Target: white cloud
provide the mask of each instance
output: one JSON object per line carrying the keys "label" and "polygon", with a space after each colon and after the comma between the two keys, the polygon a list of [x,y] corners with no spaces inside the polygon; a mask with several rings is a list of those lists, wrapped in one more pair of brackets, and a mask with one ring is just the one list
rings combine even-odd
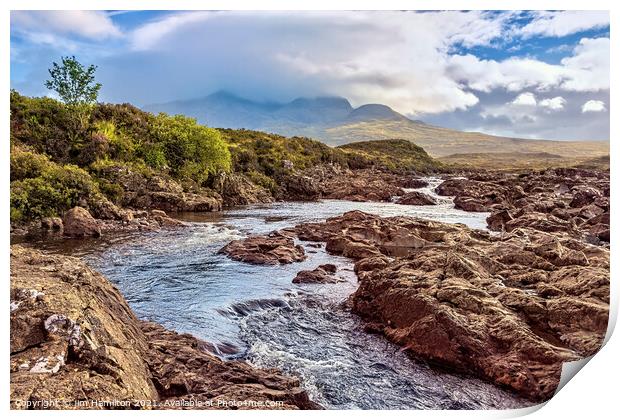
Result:
{"label": "white cloud", "polygon": [[511,103],[512,105],[523,106],[536,106],[537,102],[536,98],[534,94],[530,92],[524,92],[517,96]]}
{"label": "white cloud", "polygon": [[[74,35],[93,40],[98,40],[102,38],[118,37],[122,35],[120,29],[115,25],[107,14],[101,11],[71,10],[62,11],[57,10],[53,11],[11,11],[11,27],[19,32],[37,35],[44,40],[49,40],[51,36],[57,36],[62,34],[69,35]],[[31,37],[35,42],[36,38]]]}
{"label": "white cloud", "polygon": [[563,97],[559,96],[555,96],[557,97],[543,99],[539,102],[539,106],[546,108],[553,111],[557,111],[563,109],[566,103],[566,101]]}
{"label": "white cloud", "polygon": [[167,35],[185,26],[206,20],[216,12],[203,11],[205,12],[185,12],[175,13],[142,25],[133,31],[130,36],[130,44],[133,50],[148,50],[156,47],[158,42]]}
{"label": "white cloud", "polygon": [[[43,69],[39,73],[12,75],[12,79],[40,90],[45,66],[60,53],[72,52],[85,60],[99,64],[98,75],[104,83],[106,100],[130,101],[141,104],[196,97],[221,89],[227,89],[251,99],[286,101],[298,96],[339,95],[349,98],[354,106],[371,102],[387,104],[402,113],[426,119],[436,115],[475,115],[480,125],[499,130],[506,124],[517,132],[541,133],[546,125],[572,133],[564,122],[576,122],[592,131],[595,120],[602,125],[609,112],[583,114],[580,106],[590,98],[608,104],[610,38],[583,39],[575,46],[571,38],[550,43],[561,45],[534,49],[540,36],[558,37],[608,25],[607,13],[589,12],[526,12],[535,19],[523,27],[523,12],[318,12],[221,12],[211,11],[167,12],[152,20],[137,20],[138,26],[121,31],[106,12],[71,12],[13,12],[11,27],[23,42],[11,45],[12,63]],[[505,59],[482,59],[475,53],[463,54],[463,48],[477,47],[502,47]],[[525,54],[531,51],[543,54],[570,55],[559,62],[550,63]]]}
{"label": "white cloud", "polygon": [[580,40],[572,56],[562,59],[561,64],[565,70],[564,79],[560,86],[566,90],[579,91],[592,91],[609,89],[610,85],[610,38],[599,38],[593,39],[585,38]]}
{"label": "white cloud", "polygon": [[526,39],[536,36],[561,37],[586,30],[598,28],[603,28],[610,25],[610,17],[608,11],[559,11],[553,12],[542,11],[538,12],[534,12],[534,19],[526,25],[514,31],[515,35],[519,35]]}
{"label": "white cloud", "polygon": [[606,111],[605,103],[603,101],[597,100],[589,100],[582,105],[582,113],[593,112],[602,112]]}
{"label": "white cloud", "polygon": [[[437,13],[391,12],[309,12],[300,13],[280,12],[187,12],[175,13],[137,27],[128,37],[133,50],[176,56],[190,52],[192,58],[180,60],[186,64],[204,68],[204,79],[209,79],[209,72],[217,72],[212,63],[218,63],[216,67],[238,69],[240,60],[245,63],[244,83],[260,78],[276,79],[281,89],[288,82],[298,85],[298,95],[304,95],[303,86],[312,83],[315,92],[347,96],[353,103],[382,102],[404,113],[437,112],[465,109],[476,104],[479,98],[445,73],[446,59],[455,44],[468,46],[487,45],[500,36],[508,14],[498,16],[482,12],[454,12]],[[258,75],[259,68],[268,74]],[[221,45],[214,46],[213,40],[218,40]],[[234,70],[227,74],[232,80]]]}
{"label": "white cloud", "polygon": [[602,38],[592,39],[584,38],[579,43],[571,56],[563,59],[560,64],[551,64],[529,58],[509,58],[503,61],[487,60],[482,60],[471,54],[449,56],[447,70],[454,79],[462,82],[472,89],[484,92],[489,92],[494,89],[499,88],[515,91],[532,88],[538,91],[547,91],[553,88],[558,88],[570,91],[593,91],[609,89],[609,38]]}

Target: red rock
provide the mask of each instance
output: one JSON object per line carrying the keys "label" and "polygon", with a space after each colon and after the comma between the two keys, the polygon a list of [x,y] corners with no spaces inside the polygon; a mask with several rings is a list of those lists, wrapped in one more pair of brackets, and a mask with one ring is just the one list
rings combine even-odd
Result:
{"label": "red rock", "polygon": [[306,257],[303,247],[299,245],[295,245],[292,238],[277,232],[264,236],[252,236],[245,239],[232,241],[218,252],[228,255],[231,258],[236,260],[254,264],[286,264],[303,261]]}
{"label": "red rock", "polygon": [[299,284],[302,283],[313,283],[317,284],[336,283],[341,282],[342,280],[331,275],[336,272],[336,266],[332,264],[327,264],[319,266],[313,270],[306,270],[300,271],[297,275],[293,280],[293,283]]}
{"label": "red rock", "polygon": [[64,230],[64,235],[70,237],[78,238],[91,237],[97,237],[101,236],[101,230],[97,222],[86,209],[79,207],[74,207],[65,213],[63,220]]}
{"label": "red rock", "polygon": [[[360,285],[352,297],[353,311],[362,317],[371,331],[381,333],[414,356],[445,368],[476,375],[511,389],[535,401],[541,401],[552,397],[559,382],[562,363],[591,355],[597,351],[605,336],[609,305],[609,250],[571,238],[560,230],[560,234],[548,233],[528,227],[515,227],[500,237],[469,229],[461,225],[452,225],[405,217],[382,218],[359,212],[350,212],[322,223],[304,224],[294,228],[301,235],[313,232],[314,240],[327,241],[327,252],[343,255],[352,244],[359,244],[371,251],[369,257],[359,259],[354,266]],[[554,228],[544,214],[527,213],[520,216],[522,225],[528,220],[537,229]],[[390,245],[399,242],[407,251],[394,254]],[[556,218],[557,228],[567,223]]]}

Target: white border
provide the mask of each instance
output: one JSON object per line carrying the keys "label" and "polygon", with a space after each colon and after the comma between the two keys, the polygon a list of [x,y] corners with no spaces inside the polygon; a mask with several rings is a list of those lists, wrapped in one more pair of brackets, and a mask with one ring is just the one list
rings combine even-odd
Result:
{"label": "white border", "polygon": [[[620,2],[598,0],[580,1],[565,0],[561,2],[549,0],[535,1],[442,0],[426,1],[386,0],[379,1],[359,0],[320,0],[308,1],[264,0],[258,1],[244,0],[215,1],[165,0],[86,1],[66,0],[46,1],[24,0],[20,1],[10,0],[4,2],[0,17],[2,62],[0,72],[4,86],[0,91],[2,97],[0,119],[3,131],[1,160],[0,165],[3,171],[2,193],[4,198],[1,209],[3,222],[1,235],[2,253],[0,269],[5,282],[1,290],[6,312],[2,319],[2,342],[9,353],[8,281],[9,277],[9,145],[8,137],[9,127],[10,50],[9,23],[11,9],[87,9],[132,10],[146,9],[157,10],[243,10],[402,10],[406,9],[429,10],[541,10],[545,9],[610,10],[612,26],[611,74],[618,74],[618,50],[613,40],[620,7]],[[531,418],[609,418],[611,413],[616,414],[617,382],[619,375],[620,344],[616,334],[580,373],[563,388],[545,406],[531,414]],[[295,417],[341,416],[368,419],[383,415],[400,415],[390,411],[340,411],[318,412],[227,412],[221,411],[204,413],[196,411],[182,413],[155,411],[150,413],[116,412],[114,416],[144,416],[160,418],[171,416],[201,416],[259,418],[267,415],[271,419]],[[424,418],[448,417],[453,418],[502,418],[519,416],[530,413],[532,409],[506,411],[425,411],[403,412],[402,415]],[[17,417],[46,417],[59,418],[67,416],[94,417],[109,416],[108,412],[24,412],[10,411],[9,415]],[[611,270],[612,288],[610,322],[610,331],[617,317],[618,299],[615,263]],[[9,381],[9,364],[1,363],[4,375],[0,387],[0,396],[4,402],[3,408],[8,411]],[[611,160],[617,156],[615,141],[618,133],[618,115],[610,103],[611,121]],[[617,85],[612,80],[611,103],[615,104]],[[618,168],[612,163],[611,174],[613,184],[618,175]],[[612,214],[612,227],[616,226],[618,221],[616,210]],[[617,209],[616,195],[612,195],[612,208]],[[617,261],[616,253],[612,246],[611,261]]]}

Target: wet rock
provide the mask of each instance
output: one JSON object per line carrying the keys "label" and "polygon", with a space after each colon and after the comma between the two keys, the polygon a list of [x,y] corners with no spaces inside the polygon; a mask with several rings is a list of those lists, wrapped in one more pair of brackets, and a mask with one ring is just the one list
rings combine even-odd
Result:
{"label": "wet rock", "polygon": [[[154,383],[162,403],[168,402],[172,407],[179,398],[191,398],[203,401],[264,401],[279,402],[281,405],[267,406],[261,408],[292,409],[316,409],[321,407],[309,399],[307,394],[299,385],[299,380],[284,375],[276,369],[258,369],[240,361],[223,361],[205,351],[209,345],[188,334],[178,334],[168,330],[155,323],[141,322],[141,328],[149,345],[145,359],[153,378]],[[212,409],[237,408],[213,405]]]}
{"label": "wet rock", "polygon": [[65,213],[63,218],[64,232],[65,236],[77,238],[92,237],[97,237],[101,236],[101,230],[97,222],[87,210],[81,207],[74,207]]}
{"label": "wet rock", "polygon": [[286,264],[303,261],[306,257],[303,247],[300,245],[295,245],[294,240],[290,237],[278,232],[274,232],[264,236],[252,236],[245,239],[232,241],[218,252],[228,255],[232,259],[253,264]]}
{"label": "wet rock", "polygon": [[46,231],[59,232],[61,232],[64,228],[62,219],[59,217],[46,217],[41,220],[41,228]]}
{"label": "wet rock", "polygon": [[488,204],[481,200],[475,198],[462,196],[458,196],[454,198],[454,202],[455,208],[471,212],[486,212],[491,210]]}
{"label": "wet rock", "polygon": [[[553,226],[514,227],[502,236],[494,236],[459,225],[453,225],[406,217],[382,218],[356,211],[319,223],[302,224],[295,228],[299,236],[327,242],[326,251],[343,256],[349,243],[361,243],[374,251],[372,256],[359,258],[354,267],[360,286],[351,298],[353,310],[367,322],[373,332],[380,332],[414,356],[445,368],[480,376],[536,401],[550,399],[558,386],[562,363],[592,355],[599,349],[605,336],[609,305],[609,250],[571,238],[569,234],[551,234]],[[507,217],[495,216],[508,226]],[[402,248],[392,248],[397,242]],[[542,217],[535,221],[548,220]]]}
{"label": "wet rock", "polygon": [[325,264],[319,266],[313,270],[305,270],[298,272],[296,276],[292,282],[297,284],[304,283],[324,284],[329,283],[336,283],[344,281],[332,275],[336,272],[336,266],[332,264]]}
{"label": "wet rock", "polygon": [[[274,369],[258,369],[240,361],[224,361],[207,352],[209,345],[187,334],[177,334],[153,323],[138,321],[118,290],[102,276],[92,270],[77,258],[46,254],[19,246],[12,246],[11,250],[10,389],[11,408],[26,408],[27,401],[35,408],[44,408],[45,401],[58,400],[58,408],[77,409],[77,401],[127,402],[126,408],[186,408],[179,401],[192,399],[204,403],[200,408],[236,408],[217,405],[217,401],[271,401],[280,403],[261,407],[249,406],[243,408],[258,408],[311,409],[320,407],[312,402],[296,380]],[[146,400],[159,404],[154,407],[143,405]],[[108,406],[87,406],[82,408],[104,408]]]}
{"label": "wet rock", "polygon": [[405,194],[397,199],[396,203],[406,205],[436,205],[437,201],[432,197],[426,194],[417,191],[413,191]]}

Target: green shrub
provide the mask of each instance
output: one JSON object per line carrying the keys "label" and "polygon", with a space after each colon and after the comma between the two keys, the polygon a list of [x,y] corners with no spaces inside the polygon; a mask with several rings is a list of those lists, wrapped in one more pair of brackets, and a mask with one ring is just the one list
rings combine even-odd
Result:
{"label": "green shrub", "polygon": [[228,147],[217,130],[203,126],[197,124],[195,119],[190,118],[179,115],[171,116],[160,114],[154,118],[152,129],[156,144],[161,147],[164,153],[166,162],[174,176],[183,179],[192,179],[199,183],[206,181],[208,177],[221,171],[229,171],[231,166],[231,159]]}
{"label": "green shrub", "polygon": [[10,158],[10,177],[11,181],[20,180],[27,178],[34,178],[39,177],[42,173],[50,164],[49,159],[43,155],[32,152],[21,150],[17,148],[12,148]]}
{"label": "green shrub", "polygon": [[[101,196],[97,185],[86,171],[74,165],[59,165],[50,161],[43,156],[28,152],[13,150],[11,161],[11,173],[16,175],[12,177],[10,200],[12,222],[23,222],[43,217],[60,215],[73,206],[95,200]],[[24,165],[28,158],[37,164],[30,166]]]}

